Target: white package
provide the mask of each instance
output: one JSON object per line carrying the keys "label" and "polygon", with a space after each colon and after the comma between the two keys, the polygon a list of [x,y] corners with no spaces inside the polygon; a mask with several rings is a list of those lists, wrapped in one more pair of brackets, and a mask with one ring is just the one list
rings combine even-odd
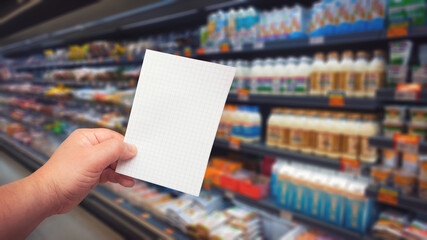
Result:
{"label": "white package", "polygon": [[125,142],[135,144],[138,150],[136,157],[129,161],[119,162],[116,171],[122,174],[194,195],[199,195],[209,156],[225,103],[235,72],[235,68],[154,51],[148,49],[145,54],[125,137]]}

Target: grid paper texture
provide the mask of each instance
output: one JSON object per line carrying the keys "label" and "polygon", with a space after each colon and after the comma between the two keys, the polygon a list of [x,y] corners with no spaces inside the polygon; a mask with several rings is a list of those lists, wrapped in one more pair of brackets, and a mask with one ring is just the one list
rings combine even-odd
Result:
{"label": "grid paper texture", "polygon": [[223,109],[235,72],[235,68],[154,51],[146,50],[144,59],[125,137],[125,142],[135,144],[138,149],[137,156],[132,160],[119,163],[116,170],[119,173],[187,193],[198,196],[200,191],[208,160]]}

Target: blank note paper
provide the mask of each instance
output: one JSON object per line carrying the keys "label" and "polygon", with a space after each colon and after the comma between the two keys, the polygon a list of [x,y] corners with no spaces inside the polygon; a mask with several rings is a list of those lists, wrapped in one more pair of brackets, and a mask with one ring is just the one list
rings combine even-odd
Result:
{"label": "blank note paper", "polygon": [[226,99],[235,73],[235,68],[154,51],[147,49],[144,59],[125,137],[125,142],[135,144],[138,149],[137,157],[127,162],[119,162],[116,171],[122,174],[194,195],[199,195],[208,160]]}

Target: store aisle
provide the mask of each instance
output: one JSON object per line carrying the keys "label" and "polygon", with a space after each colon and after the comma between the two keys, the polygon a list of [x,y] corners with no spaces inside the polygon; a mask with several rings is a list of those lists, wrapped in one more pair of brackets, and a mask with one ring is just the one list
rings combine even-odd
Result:
{"label": "store aisle", "polygon": [[[53,216],[45,220],[28,238],[30,240],[52,240],[61,239],[65,240],[70,239],[97,239],[110,240],[123,239],[122,237],[91,215],[81,207],[78,207],[67,214]],[[2,152],[0,152],[0,185],[2,185],[19,179],[31,173],[18,163]]]}

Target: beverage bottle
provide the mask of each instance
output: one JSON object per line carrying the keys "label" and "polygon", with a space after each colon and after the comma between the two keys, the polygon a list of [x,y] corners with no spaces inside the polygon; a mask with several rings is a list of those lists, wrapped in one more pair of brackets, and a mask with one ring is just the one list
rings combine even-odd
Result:
{"label": "beverage bottle", "polygon": [[266,142],[267,146],[275,147],[278,146],[280,135],[279,121],[280,119],[279,115],[280,109],[273,109],[267,121],[267,131]]}
{"label": "beverage bottle", "polygon": [[321,84],[321,70],[323,70],[325,65],[324,58],[324,54],[322,53],[316,53],[314,59],[312,66],[312,70],[310,76],[310,94],[313,95],[320,95],[321,93],[321,88],[320,90]]}
{"label": "beverage bottle", "polygon": [[348,50],[343,53],[343,57],[340,64],[341,71],[341,75],[340,80],[342,88],[339,90],[344,91],[345,95],[350,97],[354,96],[355,92],[355,73],[354,69],[355,67],[354,65],[355,63],[353,59],[353,52]]}
{"label": "beverage bottle", "polygon": [[302,131],[301,127],[302,115],[303,112],[300,110],[296,110],[295,112],[294,110],[294,115],[290,118],[289,122],[290,132],[290,140],[289,149],[292,150],[300,150]]}
{"label": "beverage bottle", "polygon": [[357,59],[354,65],[355,75],[355,87],[354,96],[357,97],[363,97],[364,95],[364,88],[363,84],[365,77],[366,74],[368,70],[368,60],[367,62],[368,55],[367,53],[363,51],[359,51],[357,54]]}
{"label": "beverage bottle", "polygon": [[261,93],[262,94],[271,94],[272,92],[272,85],[274,73],[274,63],[273,59],[269,58],[268,58],[264,60],[261,71],[261,75],[258,79],[258,87],[257,92]]}
{"label": "beverage bottle", "polygon": [[375,97],[376,91],[376,90],[380,88],[384,85],[385,79],[385,73],[386,65],[384,57],[384,52],[380,50],[375,50],[374,53],[374,57],[369,64],[364,80],[365,80],[363,84],[365,92],[364,96],[369,97]]}
{"label": "beverage bottle", "polygon": [[379,129],[378,124],[375,119],[377,117],[373,114],[367,114],[363,117],[363,121],[360,127],[361,143],[361,152],[360,159],[362,162],[369,163],[375,163],[377,159],[377,149],[369,145],[369,137],[376,135],[379,133]]}
{"label": "beverage bottle", "polygon": [[318,155],[324,156],[327,154],[329,147],[329,140],[330,142],[329,134],[329,130],[332,126],[331,125],[332,121],[331,118],[331,114],[328,112],[323,112],[319,114],[320,116],[319,122],[317,128],[317,142],[316,147],[314,153]]}
{"label": "beverage bottle", "polygon": [[342,143],[343,141],[343,157],[345,157],[351,159],[359,159],[360,155],[360,145],[361,139],[360,130],[361,132],[360,126],[361,128],[360,114],[349,114],[348,119],[344,127],[345,131],[344,133]]}
{"label": "beverage bottle", "polygon": [[238,45],[237,38],[236,28],[237,22],[237,13],[234,9],[230,9],[227,14],[227,37],[233,46],[235,46],[237,43]]}
{"label": "beverage bottle", "polygon": [[245,22],[247,32],[246,33],[246,42],[250,43],[254,43],[257,39],[259,28],[259,16],[258,12],[254,7],[250,6],[246,11],[246,15]]}
{"label": "beverage bottle", "polygon": [[329,131],[329,145],[327,153],[327,156],[333,158],[337,158],[341,156],[342,154],[342,137],[345,131],[346,131],[345,126],[345,114],[341,113],[334,113],[329,123],[330,124]]}
{"label": "beverage bottle", "polygon": [[245,41],[246,26],[245,23],[246,16],[246,12],[243,8],[239,8],[238,12],[237,10],[236,25],[236,40],[238,45],[241,45],[246,42]]}
{"label": "beverage bottle", "polygon": [[272,90],[272,94],[280,94],[284,92],[285,90],[284,78],[283,76],[285,72],[286,68],[286,60],[283,58],[277,58],[274,65],[273,70]]}
{"label": "beverage bottle", "polygon": [[326,95],[331,91],[335,90],[340,87],[339,86],[339,78],[340,66],[338,60],[338,53],[336,52],[330,52],[328,55],[328,59],[322,72],[321,77],[321,85],[322,95]]}
{"label": "beverage bottle", "polygon": [[308,93],[310,84],[310,79],[309,79],[311,72],[311,62],[310,58],[304,56],[302,57],[301,57],[298,65],[295,72],[295,79],[294,77],[295,84],[294,93],[298,95],[304,95]]}
{"label": "beverage bottle", "polygon": [[259,79],[262,78],[263,70],[263,64],[262,60],[258,59],[255,59],[252,63],[250,74],[251,81],[250,82],[250,93],[252,94],[256,94],[261,93],[258,91],[259,85]]}
{"label": "beverage bottle", "polygon": [[292,111],[288,109],[281,110],[283,114],[280,116],[279,121],[280,135],[281,135],[280,139],[278,146],[279,148],[283,148],[288,149],[290,144],[290,128],[291,130],[290,124],[292,121]]}
{"label": "beverage bottle", "polygon": [[[234,78],[230,89],[230,93],[236,93],[237,91],[237,80],[238,79]],[[226,63],[227,66],[236,67],[236,62],[232,61],[233,60],[228,60]],[[237,72],[237,69],[236,70]]]}
{"label": "beverage bottle", "polygon": [[284,94],[290,95],[294,94],[295,88],[295,79],[297,72],[296,73],[297,69],[298,60],[294,57],[289,57],[287,60],[287,64],[285,69],[286,85],[286,93]]}

